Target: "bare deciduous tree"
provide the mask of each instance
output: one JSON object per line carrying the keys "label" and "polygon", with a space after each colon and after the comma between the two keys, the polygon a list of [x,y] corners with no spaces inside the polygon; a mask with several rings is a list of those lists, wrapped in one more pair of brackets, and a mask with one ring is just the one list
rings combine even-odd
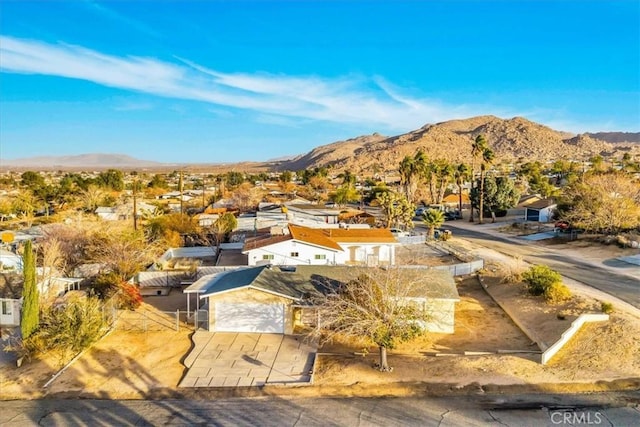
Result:
{"label": "bare deciduous tree", "polygon": [[148,242],[145,238],[143,232],[131,230],[130,226],[126,223],[121,224],[115,223],[98,230],[92,237],[89,252],[92,260],[105,265],[109,270],[113,272],[123,281],[130,279],[133,275],[141,270],[146,265],[151,263],[160,252],[157,246]]}
{"label": "bare deciduous tree", "polygon": [[573,184],[566,189],[565,198],[569,209],[562,214],[562,218],[576,226],[591,231],[611,233],[640,226],[640,185],[629,176],[619,172],[604,174],[586,174],[583,179]]}
{"label": "bare deciduous tree", "polygon": [[54,275],[64,270],[65,262],[65,258],[62,249],[62,245],[59,239],[54,236],[47,236],[40,244],[38,247],[38,251],[41,258],[43,277],[40,279],[47,280],[52,279]]}
{"label": "bare deciduous tree", "polygon": [[90,238],[90,230],[95,224],[95,222],[86,223],[79,221],[72,225],[62,224],[60,223],[47,225],[44,231],[44,238],[42,244],[43,249],[51,246],[51,253],[47,254],[43,253],[43,263],[46,265],[54,265],[68,276],[72,275],[74,269],[82,264],[87,262],[87,255],[86,253]]}
{"label": "bare deciduous tree", "polygon": [[326,285],[326,294],[317,301],[318,309],[318,324],[314,332],[315,337],[328,342],[339,335],[357,339],[363,339],[379,347],[379,370],[388,372],[390,368],[387,359],[387,349],[393,349],[395,345],[424,333],[424,325],[432,318],[432,314],[423,307],[413,303],[411,298],[423,294],[424,280],[415,271],[391,267],[386,269],[378,268],[354,269],[354,278],[347,283],[339,286]]}

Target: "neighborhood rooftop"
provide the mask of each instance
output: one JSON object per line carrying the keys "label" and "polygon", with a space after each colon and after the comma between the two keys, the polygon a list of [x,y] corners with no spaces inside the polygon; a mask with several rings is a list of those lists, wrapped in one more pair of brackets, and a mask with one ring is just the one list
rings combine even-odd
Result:
{"label": "neighborhood rooftop", "polygon": [[274,235],[263,237],[258,237],[246,240],[243,251],[255,249],[290,240],[294,240],[329,249],[339,251],[343,250],[339,243],[358,243],[356,242],[370,243],[396,244],[397,240],[388,229],[343,228],[329,228],[323,229],[306,227],[292,224],[288,224],[288,228],[289,234],[281,235]]}

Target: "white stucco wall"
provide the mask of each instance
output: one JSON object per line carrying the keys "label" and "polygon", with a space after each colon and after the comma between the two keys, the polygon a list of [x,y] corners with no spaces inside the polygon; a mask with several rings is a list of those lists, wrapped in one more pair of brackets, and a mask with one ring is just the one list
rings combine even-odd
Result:
{"label": "white stucco wall", "polygon": [[[357,264],[366,265],[371,256],[375,255],[377,250],[378,263],[384,265],[395,265],[395,246],[393,245],[382,243],[338,243],[343,248],[343,252],[339,253],[337,257],[337,263],[342,265]],[[354,256],[352,259],[352,252]]]}
{"label": "white stucco wall", "polygon": [[[20,320],[21,300],[0,298],[0,325],[5,326],[17,326],[20,324]],[[3,305],[7,313],[4,313],[2,309]]]}
{"label": "white stucco wall", "polygon": [[425,309],[430,315],[430,320],[426,322],[425,329],[430,332],[442,333],[446,333],[450,334],[454,333],[455,309],[455,301],[451,300],[427,300],[425,304]]}
{"label": "white stucco wall", "polygon": [[[277,265],[332,265],[336,263],[337,252],[331,250],[290,240],[283,242],[275,243],[267,247],[255,249],[248,251],[248,265],[253,266],[267,263]],[[291,256],[292,252],[297,252],[299,256],[295,257]],[[264,256],[274,256],[270,259],[265,259]],[[316,259],[317,255],[321,259]]]}
{"label": "white stucco wall", "polygon": [[[248,265],[253,266],[268,263],[276,265],[364,265],[377,253],[379,265],[395,265],[395,245],[375,243],[358,243],[338,244],[343,250],[338,252],[324,248],[290,240],[284,242],[276,243],[263,248],[255,249],[248,251]],[[298,257],[291,257],[292,252],[298,252]],[[264,259],[265,255],[274,257],[271,259]],[[316,256],[323,256],[326,258],[317,260]]]}

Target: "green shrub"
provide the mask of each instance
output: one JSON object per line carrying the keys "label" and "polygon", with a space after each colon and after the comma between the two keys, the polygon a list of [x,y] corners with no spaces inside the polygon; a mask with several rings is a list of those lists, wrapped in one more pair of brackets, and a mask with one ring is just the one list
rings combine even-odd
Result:
{"label": "green shrub", "polygon": [[562,282],[561,275],[547,266],[543,265],[534,265],[522,274],[524,282],[527,283],[529,293],[535,296],[543,295],[546,289],[550,287],[551,285]]}
{"label": "green shrub", "polygon": [[601,311],[605,314],[609,314],[613,313],[614,309],[613,304],[608,302],[602,302],[601,305]]}
{"label": "green shrub", "polygon": [[74,296],[62,305],[50,307],[43,315],[42,331],[41,336],[46,343],[48,348],[62,352],[78,353],[102,336],[105,325],[102,313],[102,303],[95,297]]}
{"label": "green shrub", "polygon": [[559,283],[553,283],[546,287],[543,294],[546,302],[551,304],[555,304],[560,303],[566,301],[571,298],[571,293],[569,289],[564,284],[557,282]]}
{"label": "green shrub", "polygon": [[78,353],[100,338],[105,330],[106,324],[103,318],[102,305],[98,298],[79,296],[75,295],[63,304],[48,306],[41,312],[41,320],[39,329],[27,338],[23,339],[10,340],[9,345],[5,347],[5,351],[9,350],[16,351],[19,358],[29,360],[41,353],[52,352],[60,356],[61,365],[67,362],[71,356]]}

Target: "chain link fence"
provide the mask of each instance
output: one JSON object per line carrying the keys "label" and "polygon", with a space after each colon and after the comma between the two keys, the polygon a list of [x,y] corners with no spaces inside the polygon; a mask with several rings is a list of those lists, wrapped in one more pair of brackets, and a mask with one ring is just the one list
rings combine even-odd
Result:
{"label": "chain link fence", "polygon": [[129,331],[171,331],[208,329],[208,310],[187,311],[183,310],[169,311],[145,310],[128,310],[114,309],[110,310],[105,308],[105,318],[113,329]]}

